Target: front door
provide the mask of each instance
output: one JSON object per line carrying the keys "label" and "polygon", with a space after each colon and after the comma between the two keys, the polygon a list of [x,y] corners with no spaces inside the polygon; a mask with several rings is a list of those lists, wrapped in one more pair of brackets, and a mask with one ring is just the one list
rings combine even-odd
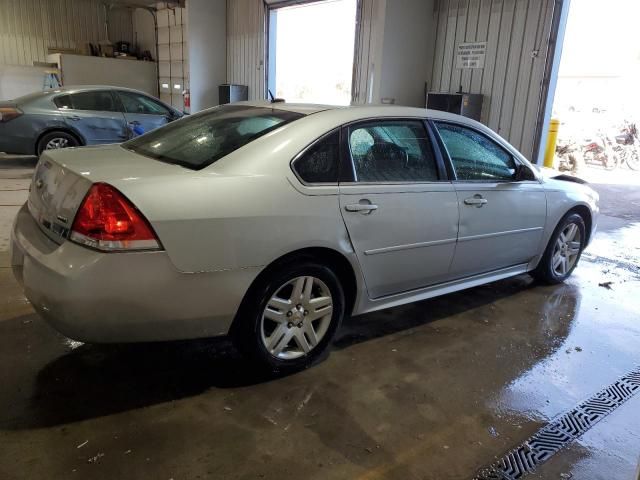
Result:
{"label": "front door", "polygon": [[70,94],[70,107],[60,110],[67,124],[82,135],[87,145],[113,143],[121,142],[129,138],[128,131],[124,117],[115,98],[109,90],[94,90]]}
{"label": "front door", "polygon": [[456,277],[463,277],[526,263],[538,254],[546,219],[546,196],[542,186],[531,173],[521,179],[516,179],[516,167],[519,163],[508,151],[486,135],[473,129],[451,123],[436,122],[436,126],[451,160],[456,178],[454,183],[458,199],[460,221],[457,247],[450,274]]}
{"label": "front door", "polygon": [[168,123],[172,118],[172,112],[160,103],[145,95],[134,92],[120,90],[116,92],[122,103],[125,117],[133,136],[139,135],[153,130]]}
{"label": "front door", "polygon": [[352,181],[340,183],[340,204],[341,212],[363,272],[369,296],[375,298],[419,288],[447,280],[455,246],[458,224],[457,196],[452,184],[440,175],[433,149],[423,122],[419,120],[378,120],[345,127],[347,164],[353,171]]}

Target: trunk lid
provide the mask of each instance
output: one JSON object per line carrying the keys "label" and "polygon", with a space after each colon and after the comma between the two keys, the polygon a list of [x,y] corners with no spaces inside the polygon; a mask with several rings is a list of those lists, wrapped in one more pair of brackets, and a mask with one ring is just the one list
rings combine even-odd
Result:
{"label": "trunk lid", "polygon": [[91,185],[96,182],[105,182],[116,186],[123,181],[141,179],[152,179],[156,177],[184,171],[182,167],[162,163],[130,152],[117,145],[87,147],[45,151],[38,162],[32,180],[27,204],[31,214],[45,234],[55,242],[62,243],[69,235],[75,215]]}

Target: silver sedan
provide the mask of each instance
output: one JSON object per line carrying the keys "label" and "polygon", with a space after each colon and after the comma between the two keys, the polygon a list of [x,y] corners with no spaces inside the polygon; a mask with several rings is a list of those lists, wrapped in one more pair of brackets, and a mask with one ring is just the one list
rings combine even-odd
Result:
{"label": "silver sedan", "polygon": [[34,308],[60,332],[75,339],[95,343],[174,340],[230,334],[240,350],[269,368],[298,368],[309,364],[326,349],[345,315],[356,315],[421,300],[528,272],[548,283],[563,282],[572,272],[596,228],[599,196],[582,181],[569,177],[544,175],[501,137],[475,121],[442,112],[393,106],[332,107],[275,103],[240,103],[207,110],[119,145],[46,151],[38,163],[27,204],[19,212],[12,233],[12,266]]}

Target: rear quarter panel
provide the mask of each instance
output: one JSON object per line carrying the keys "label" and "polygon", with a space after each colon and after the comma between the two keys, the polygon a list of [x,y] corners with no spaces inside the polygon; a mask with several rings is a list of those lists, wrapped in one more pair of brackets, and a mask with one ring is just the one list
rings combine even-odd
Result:
{"label": "rear quarter panel", "polygon": [[116,183],[143,212],[152,224],[174,265],[179,271],[196,273],[264,266],[283,255],[298,249],[314,246],[351,251],[349,239],[339,214],[337,187],[334,194],[304,195],[294,188],[285,176],[252,176],[214,177],[195,175],[172,180],[169,185],[163,180],[138,184],[136,189],[128,189]]}
{"label": "rear quarter panel", "polygon": [[56,112],[49,112],[40,110],[24,109],[24,114],[8,122],[0,124],[0,151],[5,151],[9,153],[32,155],[36,155],[36,144],[40,136],[47,131],[58,129],[67,129],[67,125],[62,116]]}

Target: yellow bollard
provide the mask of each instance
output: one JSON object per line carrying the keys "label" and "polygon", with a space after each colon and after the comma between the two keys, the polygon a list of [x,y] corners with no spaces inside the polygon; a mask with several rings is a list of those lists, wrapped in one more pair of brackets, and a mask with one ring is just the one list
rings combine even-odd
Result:
{"label": "yellow bollard", "polygon": [[551,119],[548,134],[547,143],[545,151],[544,160],[544,166],[546,167],[553,168],[555,153],[559,127],[560,121],[556,119]]}

